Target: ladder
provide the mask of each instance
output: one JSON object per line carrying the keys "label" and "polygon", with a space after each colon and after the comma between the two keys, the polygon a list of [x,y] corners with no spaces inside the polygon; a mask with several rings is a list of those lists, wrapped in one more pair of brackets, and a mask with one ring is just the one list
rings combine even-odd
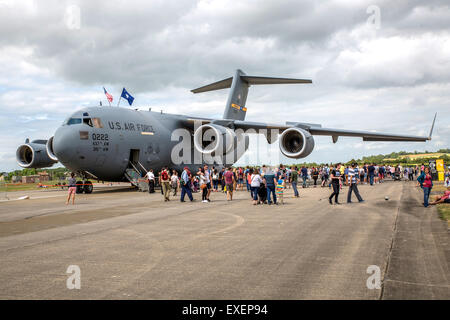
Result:
{"label": "ladder", "polygon": [[131,167],[128,167],[125,171],[125,177],[129,180],[131,184],[139,189],[139,191],[148,191],[148,183],[142,178],[142,174],[140,170],[130,161],[129,163]]}

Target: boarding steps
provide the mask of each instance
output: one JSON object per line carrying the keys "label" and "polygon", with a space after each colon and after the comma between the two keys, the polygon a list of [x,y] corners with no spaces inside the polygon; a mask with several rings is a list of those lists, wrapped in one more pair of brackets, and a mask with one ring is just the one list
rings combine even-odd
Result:
{"label": "boarding steps", "polygon": [[143,168],[145,173],[147,172],[143,166],[138,162],[139,163],[133,164],[132,162],[128,162],[130,166],[125,170],[125,177],[129,180],[132,185],[137,187],[140,191],[148,191],[148,184],[144,178],[142,176],[142,171],[138,169],[138,165],[139,166]]}

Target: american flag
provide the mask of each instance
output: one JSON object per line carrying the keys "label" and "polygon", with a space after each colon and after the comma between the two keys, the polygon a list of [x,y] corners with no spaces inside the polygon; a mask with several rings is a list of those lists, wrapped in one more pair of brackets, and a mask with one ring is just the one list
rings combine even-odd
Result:
{"label": "american flag", "polygon": [[107,92],[105,88],[103,87],[105,95],[106,95],[107,99],[110,103],[113,101],[113,96]]}

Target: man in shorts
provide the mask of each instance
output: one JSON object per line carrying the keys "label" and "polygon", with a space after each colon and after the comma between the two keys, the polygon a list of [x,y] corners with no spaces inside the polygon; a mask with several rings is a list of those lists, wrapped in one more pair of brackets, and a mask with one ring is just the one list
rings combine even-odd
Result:
{"label": "man in shorts", "polygon": [[227,194],[227,199],[228,201],[232,201],[233,192],[234,176],[231,167],[228,167],[226,172],[224,174],[225,185]]}

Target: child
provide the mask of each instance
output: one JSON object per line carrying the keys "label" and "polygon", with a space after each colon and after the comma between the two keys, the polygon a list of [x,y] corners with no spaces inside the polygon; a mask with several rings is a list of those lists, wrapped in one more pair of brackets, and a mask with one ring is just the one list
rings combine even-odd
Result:
{"label": "child", "polygon": [[257,203],[261,203],[265,204],[267,200],[267,191],[266,187],[264,183],[262,183],[258,191],[259,202]]}
{"label": "child", "polygon": [[284,204],[283,197],[284,190],[286,185],[285,182],[283,175],[281,175],[276,187],[276,191],[278,203],[283,204]]}

